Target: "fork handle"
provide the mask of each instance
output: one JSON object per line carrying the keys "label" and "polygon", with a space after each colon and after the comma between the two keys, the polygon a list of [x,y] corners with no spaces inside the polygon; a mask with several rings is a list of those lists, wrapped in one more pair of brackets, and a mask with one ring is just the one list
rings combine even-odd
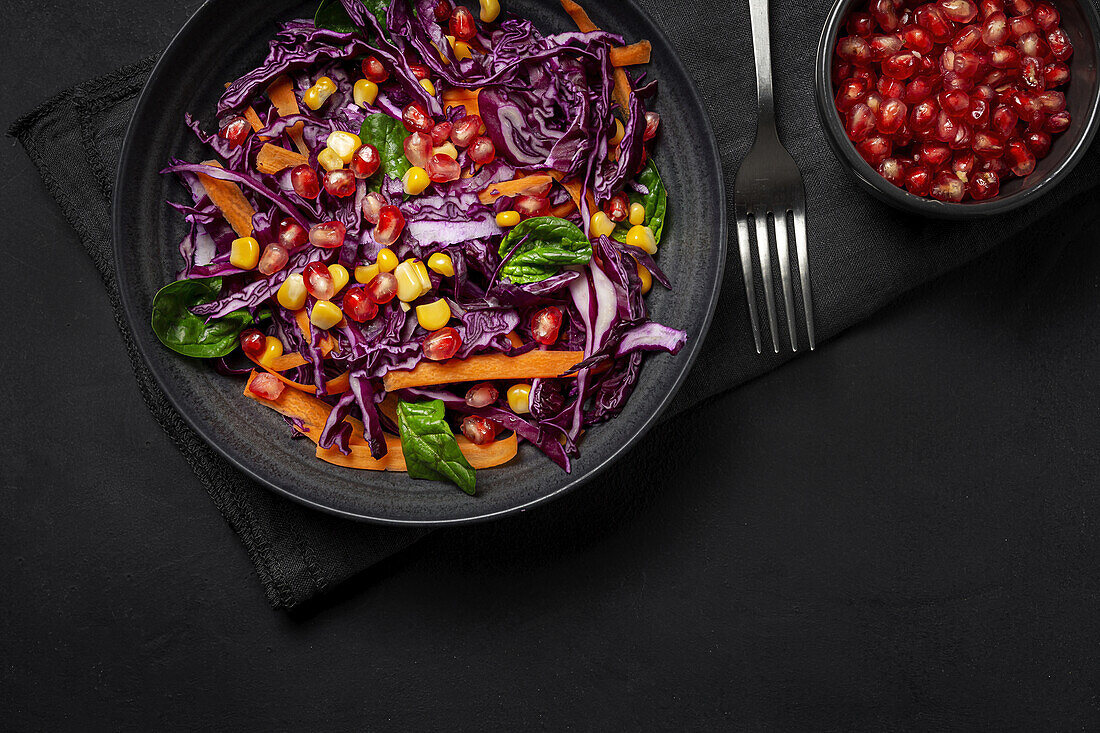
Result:
{"label": "fork handle", "polygon": [[752,35],[756,69],[758,100],[758,125],[768,124],[773,125],[775,120],[771,54],[770,49],[769,0],[748,0],[749,4]]}

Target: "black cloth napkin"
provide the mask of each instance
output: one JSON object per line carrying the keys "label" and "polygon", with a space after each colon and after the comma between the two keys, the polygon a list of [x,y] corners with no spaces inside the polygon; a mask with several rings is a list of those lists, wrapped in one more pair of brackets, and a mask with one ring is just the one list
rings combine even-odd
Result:
{"label": "black cloth napkin", "polygon": [[[357,524],[301,507],[247,479],[198,438],[168,403],[135,349],[129,329],[121,315],[110,247],[110,205],[112,181],[132,106],[155,59],[147,59],[102,78],[86,82],[56,96],[15,123],[10,131],[23,145],[102,275],[142,394],[151,412],[183,453],[215,503],[245,545],[273,607],[295,609],[423,538],[428,531]],[[1024,210],[989,221],[967,224],[937,222],[901,214],[866,196],[830,152],[816,117],[812,89],[814,45],[829,3],[773,2],[773,50],[781,136],[803,170],[807,191],[811,268],[819,340],[826,339],[863,319],[908,290],[970,260],[1024,230],[1025,226],[1096,184],[1097,146],[1058,189]],[[698,85],[715,127],[727,179],[727,206],[732,215],[732,180],[755,135],[755,82],[746,3],[688,5],[672,0],[642,0],[641,4],[667,33]],[[666,418],[767,371],[793,356],[789,353],[756,355],[750,333],[735,239],[730,244],[723,292],[703,351]]]}

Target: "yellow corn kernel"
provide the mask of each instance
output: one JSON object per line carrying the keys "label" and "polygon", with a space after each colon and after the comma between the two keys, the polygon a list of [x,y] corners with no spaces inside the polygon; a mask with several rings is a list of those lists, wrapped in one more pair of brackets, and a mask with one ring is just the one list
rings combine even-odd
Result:
{"label": "yellow corn kernel", "polygon": [[644,224],[646,214],[644,205],[640,203],[632,203],[629,209],[629,220],[630,224],[635,226]]}
{"label": "yellow corn kernel", "polygon": [[637,262],[637,273],[641,281],[641,294],[646,295],[652,287],[653,279],[649,270],[639,262]]}
{"label": "yellow corn kernel", "polygon": [[353,99],[356,105],[363,107],[374,104],[377,98],[379,89],[377,84],[367,79],[359,79],[353,86]]}
{"label": "yellow corn kernel", "polygon": [[350,276],[348,270],[343,266],[337,263],[328,266],[329,273],[333,280],[335,289],[333,293],[338,293],[347,285],[350,280]]}
{"label": "yellow corn kernel", "polygon": [[457,159],[458,153],[457,149],[453,143],[448,142],[443,145],[433,148],[432,154],[444,154],[453,159]]}
{"label": "yellow corn kernel", "polygon": [[382,248],[379,252],[376,258],[376,263],[379,272],[391,272],[397,268],[399,260],[396,254],[390,248]]}
{"label": "yellow corn kernel", "polygon": [[371,264],[373,265],[366,266],[362,265],[355,268],[355,278],[358,283],[363,284],[369,283],[380,271],[377,264]]}
{"label": "yellow corn kernel", "polygon": [[412,166],[406,173],[403,178],[403,186],[405,194],[414,195],[419,195],[429,186],[431,182],[427,172],[423,168],[416,166]]}
{"label": "yellow corn kernel", "polygon": [[260,247],[258,241],[252,237],[242,237],[234,240],[231,245],[230,262],[233,266],[247,270],[254,269],[258,264],[260,253]]}
{"label": "yellow corn kernel", "polygon": [[616,131],[613,137],[610,139],[609,144],[613,147],[619,145],[625,135],[625,130],[621,121],[616,118],[615,121]]}
{"label": "yellow corn kernel", "polygon": [[513,227],[519,224],[521,220],[521,216],[519,212],[508,210],[510,211],[502,211],[496,215],[496,222],[499,227]]}
{"label": "yellow corn kernel", "polygon": [[344,167],[344,162],[340,155],[333,148],[325,147],[318,155],[318,163],[327,171],[332,171],[340,169]]}
{"label": "yellow corn kernel", "polygon": [[330,78],[322,76],[315,81],[314,85],[309,88],[305,93],[303,97],[304,104],[312,110],[318,110],[337,89],[336,85]]}
{"label": "yellow corn kernel", "polygon": [[414,301],[422,295],[425,289],[413,260],[408,260],[398,265],[393,274],[397,279],[398,285],[397,296],[400,301],[407,302]]}
{"label": "yellow corn kernel", "polygon": [[339,157],[344,165],[350,164],[356,152],[362,145],[361,139],[353,133],[341,131],[333,131],[326,140],[327,148],[333,150]]}
{"label": "yellow corn kernel", "polygon": [[480,4],[480,19],[486,23],[494,21],[498,16],[500,12],[500,7],[499,0],[479,0]]}
{"label": "yellow corn kernel", "polygon": [[434,331],[442,328],[447,325],[452,315],[448,303],[443,299],[439,299],[434,302],[416,307],[416,314],[419,324],[428,331]]}
{"label": "yellow corn kernel", "polygon": [[466,42],[457,40],[454,36],[447,35],[446,37],[454,53],[456,60],[464,60],[472,57],[469,45]]}
{"label": "yellow corn kernel", "polygon": [[310,314],[310,322],[319,329],[326,330],[338,324],[343,318],[343,314],[340,308],[330,301],[326,300],[318,300],[314,305]]}
{"label": "yellow corn kernel", "polygon": [[414,267],[421,284],[424,293],[430,291],[431,287],[431,282],[426,265],[423,261],[417,260],[414,263]]}
{"label": "yellow corn kernel", "polygon": [[430,79],[422,79],[418,81],[422,87],[427,91],[429,95],[434,96],[436,95],[436,91],[435,87],[433,83]]}
{"label": "yellow corn kernel", "polygon": [[611,221],[607,214],[602,211],[598,211],[590,218],[590,227],[589,232],[591,237],[610,236],[615,228],[615,223]]}
{"label": "yellow corn kernel", "polygon": [[262,365],[268,363],[273,359],[277,358],[283,355],[284,349],[282,342],[278,338],[271,336],[266,336],[265,351],[260,356],[259,361]]}
{"label": "yellow corn kernel", "polygon": [[453,261],[447,253],[443,252],[437,252],[429,257],[427,264],[428,268],[437,273],[446,277],[454,277]]}
{"label": "yellow corn kernel", "polygon": [[300,310],[304,305],[306,301],[307,293],[305,286],[304,279],[301,273],[293,273],[288,276],[277,292],[277,299],[280,305],[285,308],[291,310]]}
{"label": "yellow corn kernel", "polygon": [[649,227],[641,225],[634,225],[628,232],[626,236],[626,244],[638,247],[642,249],[649,254],[655,254],[657,251],[657,243],[653,232]]}
{"label": "yellow corn kernel", "polygon": [[507,397],[508,403],[513,412],[520,414],[524,414],[530,411],[529,404],[531,388],[530,384],[516,384],[509,388],[507,392]]}
{"label": "yellow corn kernel", "polygon": [[398,301],[400,307],[402,311],[407,313],[411,308],[409,304],[403,301]]}

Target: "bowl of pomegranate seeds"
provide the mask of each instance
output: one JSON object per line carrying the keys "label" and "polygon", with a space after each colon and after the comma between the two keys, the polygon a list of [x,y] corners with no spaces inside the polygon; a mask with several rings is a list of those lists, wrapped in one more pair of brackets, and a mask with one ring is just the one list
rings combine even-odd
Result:
{"label": "bowl of pomegranate seeds", "polygon": [[1032,201],[1054,187],[1082,157],[1100,125],[1100,81],[1097,70],[1100,18],[1091,0],[837,0],[826,22],[817,54],[817,104],[830,144],[872,194],[888,203],[913,212],[941,218],[970,218],[1002,213]]}

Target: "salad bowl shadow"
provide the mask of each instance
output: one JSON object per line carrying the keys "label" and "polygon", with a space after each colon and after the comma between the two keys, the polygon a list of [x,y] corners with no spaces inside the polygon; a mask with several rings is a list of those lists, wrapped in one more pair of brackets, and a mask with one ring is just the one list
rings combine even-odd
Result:
{"label": "salad bowl shadow", "polygon": [[[692,365],[706,335],[721,287],[727,234],[720,159],[708,117],[694,84],[663,34],[632,2],[588,0],[585,5],[595,23],[633,42],[645,38],[654,44],[648,75],[662,82],[655,108],[662,116],[662,130],[654,155],[668,190],[668,219],[657,260],[674,284],[673,291],[655,287],[648,300],[653,320],[687,332],[688,340],[680,354],[648,356],[634,393],[619,416],[587,431],[568,475],[531,445],[521,446],[518,457],[503,467],[478,471],[478,494],[472,498],[447,483],[411,480],[406,474],[357,471],[316,460],[312,442],[293,439],[281,416],[243,397],[244,378],[222,376],[206,362],[181,356],[160,345],[148,322],[153,298],[160,287],[176,279],[180,264],[177,248],[186,224],[165,202],[185,200],[185,192],[175,177],[158,173],[173,160],[199,161],[209,156],[182,121],[190,112],[209,130],[213,125],[214,108],[225,84],[259,64],[279,21],[311,17],[317,3],[288,0],[208,0],[178,33],[153,69],[132,115],[115,181],[112,237],[122,305],[138,349],[163,392],[189,427],[241,472],[274,491],[317,509],[354,519],[394,525],[445,525],[481,521],[531,508],[591,481],[636,445],[669,404]],[[544,34],[574,29],[557,0],[510,0],[509,11],[530,19]]]}

